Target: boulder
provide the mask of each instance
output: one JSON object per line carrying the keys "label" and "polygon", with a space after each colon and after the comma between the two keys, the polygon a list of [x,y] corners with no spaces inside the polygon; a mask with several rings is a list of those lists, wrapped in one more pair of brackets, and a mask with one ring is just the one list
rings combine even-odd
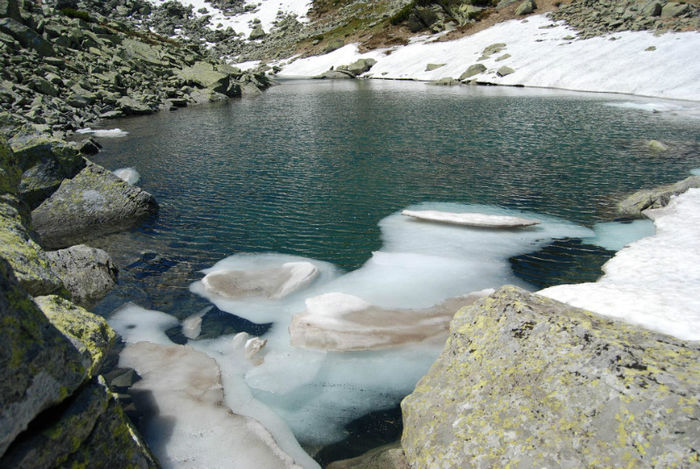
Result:
{"label": "boulder", "polygon": [[232,75],[216,70],[213,64],[206,62],[196,62],[193,66],[184,68],[178,71],[177,75],[185,84],[199,88],[204,88],[231,97],[240,95],[240,88],[234,81]]}
{"label": "boulder", "polygon": [[486,47],[482,52],[481,56],[478,60],[483,60],[495,54],[500,52],[506,48],[507,44],[505,43],[493,43]]}
{"label": "boulder", "polygon": [[20,438],[0,460],[0,466],[18,468],[89,467],[116,468],[120,467],[143,468],[159,467],[157,463],[122,410],[114,395],[107,387],[103,378],[99,377],[80,390],[69,405],[44,426]]}
{"label": "boulder", "polygon": [[152,45],[133,39],[124,39],[122,42],[123,53],[121,55],[125,58],[136,60],[155,66],[165,66],[169,64],[162,59],[164,52],[160,47]]}
{"label": "boulder", "polygon": [[460,74],[459,80],[461,81],[486,71],[486,67],[482,64],[478,63],[470,66],[467,69],[461,76]]}
{"label": "boulder", "polygon": [[655,152],[663,152],[668,151],[668,146],[662,142],[661,142],[657,140],[651,140],[647,142],[647,147],[651,150]]}
{"label": "boulder", "polygon": [[360,456],[350,459],[335,461],[326,466],[326,469],[409,469],[409,465],[406,461],[404,453],[399,444],[390,444],[371,450]]}
{"label": "boulder", "polygon": [[323,51],[325,53],[329,53],[340,48],[344,46],[345,44],[344,40],[341,38],[334,38],[336,39],[331,39],[326,46]]}
{"label": "boulder", "polygon": [[509,75],[515,72],[515,70],[507,66],[501,66],[497,71],[497,75],[501,77]]}
{"label": "boulder", "polygon": [[251,40],[256,40],[264,38],[266,34],[261,25],[256,25],[251,32],[249,36],[250,41]]}
{"label": "boulder", "polygon": [[0,258],[0,455],[4,454],[10,444],[39,413],[62,401],[81,385],[86,377],[86,369],[91,363],[83,358],[67,338],[56,329],[26,293],[20,288],[8,263]]}
{"label": "boulder", "polygon": [[415,389],[402,403],[404,426],[402,444],[409,466],[422,468],[501,467],[515,463],[522,467],[671,466],[679,467],[690,466],[697,460],[696,446],[700,436],[698,396],[700,392],[700,343],[687,342],[620,322],[611,321],[571,306],[512,287],[503,287],[492,295],[458,312],[450,326],[450,336],[441,355]]}
{"label": "boulder", "polygon": [[661,11],[660,16],[663,18],[671,18],[680,16],[685,14],[690,11],[690,7],[687,3],[669,2],[664,5]]}
{"label": "boulder", "polygon": [[337,70],[329,70],[320,75],[312,77],[315,79],[354,79],[355,77],[353,74],[346,70],[339,69]]}
{"label": "boulder", "polygon": [[620,217],[635,218],[641,218],[644,216],[642,212],[647,209],[652,209],[664,207],[669,203],[671,197],[682,193],[691,188],[695,188],[700,187],[700,176],[692,176],[676,183],[659,187],[652,189],[647,189],[636,192],[626,198],[617,204],[617,212]]}
{"label": "boulder", "polygon": [[537,7],[537,6],[534,0],[525,0],[516,8],[515,13],[516,15],[521,16],[527,15],[533,12]]}
{"label": "boulder", "polygon": [[10,195],[5,195],[0,198],[0,257],[6,260],[14,270],[14,274],[21,287],[32,295],[45,295],[60,291],[63,287],[61,280],[51,269],[50,263],[44,251],[35,241],[26,227],[28,223],[27,216],[23,211],[21,202],[15,197]]}
{"label": "boulder", "polygon": [[18,160],[10,146],[4,138],[0,137],[0,194],[8,193],[16,196],[21,176],[21,172]]}
{"label": "boulder", "polygon": [[36,303],[52,324],[71,341],[77,350],[91,363],[87,370],[90,377],[97,376],[106,358],[112,350],[117,336],[115,332],[102,317],[95,315],[65,299],[55,295],[35,297]]}
{"label": "boulder", "polygon": [[55,55],[53,47],[50,43],[33,30],[13,18],[4,18],[0,20],[0,31],[13,37],[25,48],[34,49],[41,57],[51,56]]}
{"label": "boulder", "polygon": [[145,115],[154,113],[157,109],[133,97],[129,96],[123,96],[117,100],[117,106],[121,112],[121,115]]}
{"label": "boulder", "polygon": [[51,269],[60,279],[70,294],[72,301],[81,306],[89,307],[101,299],[116,285],[118,269],[109,256],[105,251],[84,245],[76,245],[68,248],[55,251],[50,251],[46,253]]}
{"label": "boulder", "polygon": [[20,195],[32,208],[36,207],[56,190],[64,179],[73,177],[85,167],[85,160],[74,146],[64,142],[45,135],[15,136],[10,142],[13,150],[23,172],[19,186]]}
{"label": "boulder", "polygon": [[439,64],[437,64],[430,63],[426,65],[425,71],[432,71],[447,65],[443,63]]}
{"label": "boulder", "polygon": [[128,184],[101,166],[88,162],[87,166],[72,179],[65,179],[57,191],[32,212],[32,226],[39,235],[44,246],[49,249],[66,247],[97,236],[120,231],[133,227],[144,219],[157,213],[158,206],[153,196],[139,188]]}
{"label": "boulder", "polygon": [[362,58],[347,66],[345,69],[346,70],[355,76],[360,75],[370,70],[372,66],[373,66],[377,63],[375,59],[370,59],[372,58],[366,59]]}
{"label": "boulder", "polygon": [[656,17],[660,15],[662,11],[662,4],[656,0],[652,0],[643,6],[641,11],[644,16],[651,17]]}
{"label": "boulder", "polygon": [[22,21],[18,4],[16,0],[0,0],[0,18],[8,17],[14,19],[18,21]]}

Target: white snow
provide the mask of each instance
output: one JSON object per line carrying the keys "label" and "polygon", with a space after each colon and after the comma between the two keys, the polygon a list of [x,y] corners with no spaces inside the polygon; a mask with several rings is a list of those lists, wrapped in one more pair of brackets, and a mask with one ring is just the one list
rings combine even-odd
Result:
{"label": "white snow", "polygon": [[120,168],[113,171],[113,174],[129,184],[129,185],[133,185],[137,183],[140,179],[140,175],[136,169],[132,167],[125,168]]}
{"label": "white snow", "polygon": [[700,238],[697,229],[700,224],[700,189],[690,189],[686,193],[674,198],[666,208],[644,212],[653,219],[656,226],[656,234],[635,242],[618,252],[603,268],[605,274],[598,282],[550,287],[538,293],[604,315],[620,319],[687,340],[700,340],[700,269]]}
{"label": "white snow", "polygon": [[[263,29],[268,34],[277,18],[278,10],[286,14],[295,14],[300,22],[307,21],[306,15],[311,6],[311,0],[261,0],[247,1],[246,5],[256,5],[256,10],[233,16],[227,16],[222,11],[203,0],[178,0],[184,5],[191,5],[196,17],[204,16],[198,10],[205,7],[211,17],[209,27],[213,29],[223,29],[230,27],[237,33],[242,33],[246,40],[253,28],[252,21],[258,18]],[[151,4],[158,5],[163,3],[167,0],[149,0]]]}
{"label": "white snow", "polygon": [[[561,23],[545,29],[540,28],[554,24],[544,15],[533,15],[524,20],[510,20],[469,36],[449,42],[430,42],[432,38],[423,37],[407,45],[393,48],[388,56],[384,50],[376,50],[366,54],[360,54],[356,45],[350,44],[327,55],[296,60],[288,64],[281,63],[280,77],[308,77],[318,75],[333,66],[348,64],[362,57],[373,58],[378,61],[365,76],[379,78],[434,80],[446,77],[457,78],[472,64],[482,63],[487,67],[486,71],[471,78],[498,84],[545,87],[583,91],[623,93],[664,98],[700,101],[700,60],[692,60],[700,49],[700,32],[665,33],[657,36],[650,32],[622,32],[584,40],[564,39],[577,33]],[[483,60],[478,60],[487,46],[501,42],[506,44],[505,49]],[[495,72],[504,65],[516,71],[501,78]],[[444,63],[444,66],[432,71],[426,71],[427,63]],[[505,54],[511,54],[509,58],[499,61],[495,59]],[[646,51],[652,45],[656,50]]]}

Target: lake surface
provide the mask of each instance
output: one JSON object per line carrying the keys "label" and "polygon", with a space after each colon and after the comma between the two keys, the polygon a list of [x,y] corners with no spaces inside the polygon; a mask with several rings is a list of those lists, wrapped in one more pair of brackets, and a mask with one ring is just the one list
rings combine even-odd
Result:
{"label": "lake surface", "polygon": [[[95,308],[106,316],[127,300],[183,318],[211,304],[189,290],[190,284],[203,276],[197,272],[231,255],[243,253],[275,253],[306,257],[331,264],[341,272],[356,271],[376,260],[372,252],[396,253],[421,241],[420,253],[433,249],[426,233],[413,237],[395,214],[406,207],[466,208],[540,216],[552,228],[479,261],[485,270],[497,259],[516,271],[478,274],[428,300],[510,282],[534,289],[555,283],[594,280],[611,251],[595,245],[593,227],[614,220],[614,204],[627,192],[680,180],[700,165],[700,128],[698,121],[668,112],[649,112],[651,100],[617,96],[489,87],[439,87],[409,82],[353,81],[288,81],[257,98],[109,122],[129,133],[127,137],[101,140],[105,148],[94,160],[110,169],[134,166],[142,176],[139,185],[155,195],[161,206],[160,216],[133,232],[111,236],[96,243],[110,251],[121,266],[120,286]],[[304,444],[317,447],[330,443],[292,423],[301,418],[291,410],[315,384],[305,383],[281,402],[261,385],[256,397],[281,413]],[[240,329],[264,335],[270,321],[244,315],[232,325],[228,314],[217,310],[220,318],[211,318],[210,337]],[[411,388],[404,383],[393,394],[383,389],[381,404],[342,413],[339,425],[379,408],[391,408]],[[445,244],[471,244],[481,251],[493,244],[490,236],[465,238],[456,233],[434,241],[441,256],[454,256]],[[391,303],[392,294],[360,289],[356,276],[351,287],[380,302]],[[646,143],[653,138],[669,145],[669,152],[653,152]],[[419,377],[429,367],[429,359],[408,375]],[[405,299],[400,306],[413,305],[410,293],[395,291]],[[173,340],[183,340],[176,331],[170,331]]]}

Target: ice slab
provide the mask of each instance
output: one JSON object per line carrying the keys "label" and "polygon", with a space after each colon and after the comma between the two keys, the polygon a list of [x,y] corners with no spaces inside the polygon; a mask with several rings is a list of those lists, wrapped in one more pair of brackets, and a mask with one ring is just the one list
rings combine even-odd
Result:
{"label": "ice slab", "polygon": [[657,233],[637,241],[624,248],[603,266],[604,275],[598,282],[575,285],[562,285],[540,290],[540,294],[607,316],[617,318],[687,340],[700,340],[700,297],[697,293],[700,289],[700,238],[696,229],[700,224],[700,189],[690,189],[685,193],[673,198],[666,208],[645,211],[645,215],[653,219]]}
{"label": "ice slab", "polygon": [[490,290],[447,300],[433,307],[424,309],[387,309],[376,307],[355,296],[334,292],[306,299],[306,311],[293,317],[289,329],[291,342],[293,346],[319,350],[340,352],[374,350],[405,345],[418,342],[433,341],[437,344],[442,344],[446,338],[450,322],[454,314],[462,307],[470,304],[494,290]]}
{"label": "ice slab", "polygon": [[525,227],[535,225],[541,223],[537,220],[529,219],[519,217],[500,215],[492,215],[481,213],[471,213],[467,212],[459,213],[430,210],[423,210],[419,211],[409,210],[402,210],[402,215],[408,216],[423,221],[443,223],[484,228],[514,228]]}

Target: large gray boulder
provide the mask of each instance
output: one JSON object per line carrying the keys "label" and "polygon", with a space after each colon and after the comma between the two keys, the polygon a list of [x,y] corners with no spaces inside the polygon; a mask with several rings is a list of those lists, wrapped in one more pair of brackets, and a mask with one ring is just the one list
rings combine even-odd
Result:
{"label": "large gray boulder", "polygon": [[45,135],[27,135],[14,137],[10,142],[16,158],[22,171],[21,180],[19,184],[20,195],[33,209],[37,206],[47,197],[56,190],[64,179],[74,177],[85,165],[85,160],[75,147],[63,141],[57,140]]}
{"label": "large gray boulder", "polygon": [[18,21],[22,20],[17,0],[0,0],[0,18],[9,17],[14,19]]}
{"label": "large gray boulder", "polygon": [[650,467],[689,467],[698,461],[696,449],[700,436],[698,396],[700,392],[700,343],[683,341],[635,326],[609,320],[580,309],[512,287],[503,287],[492,295],[458,312],[451,325],[450,336],[441,355],[415,389],[402,403],[404,426],[402,445],[411,468],[504,467],[510,463],[521,467]]}
{"label": "large gray boulder", "polygon": [[521,16],[529,14],[533,12],[537,7],[537,6],[534,0],[525,0],[515,9],[515,14]]}
{"label": "large gray boulder", "polygon": [[101,299],[116,285],[118,269],[109,256],[105,251],[84,245],[76,245],[68,248],[55,251],[50,251],[46,253],[51,265],[51,269],[60,279],[71,295],[71,299],[77,304],[84,307],[89,307]]}
{"label": "large gray boulder", "polygon": [[213,64],[206,62],[196,62],[193,66],[184,68],[177,72],[177,76],[187,85],[199,88],[204,88],[231,97],[240,96],[240,86],[234,80],[232,75],[215,69]]}
{"label": "large gray boulder", "polygon": [[70,246],[94,237],[127,229],[136,225],[144,219],[157,213],[158,205],[152,195],[135,186],[131,186],[101,166],[88,162],[87,166],[72,179],[64,180],[59,189],[32,212],[32,226],[40,236],[43,246],[50,249]]}
{"label": "large gray boulder", "polygon": [[158,467],[157,463],[124,413],[115,397],[107,387],[103,379],[99,377],[81,389],[67,408],[63,410],[48,424],[19,439],[0,460],[0,466],[29,469],[63,467],[128,468],[143,468]]}
{"label": "large gray boulder", "polygon": [[685,192],[691,188],[696,188],[700,187],[700,176],[691,176],[679,182],[651,189],[641,190],[632,194],[617,204],[617,209],[618,215],[622,217],[633,218],[641,218],[644,216],[642,212],[647,209],[661,208],[667,205],[672,197]]}
{"label": "large gray boulder", "polygon": [[470,65],[467,69],[459,78],[460,81],[471,77],[486,71],[486,66],[480,63]]}
{"label": "large gray boulder", "polygon": [[90,364],[76,349],[67,338],[56,329],[26,293],[20,289],[8,263],[0,258],[0,456],[4,453],[10,444],[39,413],[62,401],[78,388],[87,376],[86,371]]}
{"label": "large gray boulder", "polygon": [[48,41],[31,29],[13,18],[4,18],[0,20],[0,31],[11,36],[17,40],[23,47],[35,50],[41,57],[51,56],[55,55],[53,47]]}

